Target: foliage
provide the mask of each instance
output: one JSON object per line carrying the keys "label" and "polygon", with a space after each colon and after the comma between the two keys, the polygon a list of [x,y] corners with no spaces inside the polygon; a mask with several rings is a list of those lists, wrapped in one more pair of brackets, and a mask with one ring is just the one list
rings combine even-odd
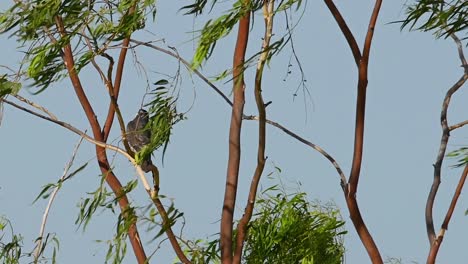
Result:
{"label": "foliage", "polygon": [[458,168],[466,165],[467,163],[468,165],[468,147],[462,147],[447,154],[447,156],[453,159],[458,159],[456,164],[453,165],[453,167]]}
{"label": "foliage", "polygon": [[[0,218],[0,232],[1,230],[0,239],[0,262],[7,264],[16,264],[20,263],[20,258],[24,256],[22,252],[23,242],[23,237],[20,235],[14,234],[12,225],[9,220],[2,216]],[[11,235],[7,236],[5,228],[10,228]]]}
{"label": "foliage", "polygon": [[0,76],[0,98],[6,95],[11,94],[17,94],[21,88],[21,84],[16,82],[12,82],[8,80],[5,76]]}
{"label": "foliage", "polygon": [[149,94],[153,97],[150,102],[145,105],[150,107],[149,110],[150,119],[145,128],[151,130],[151,142],[143,148],[140,152],[136,153],[136,162],[139,164],[155,151],[162,147],[163,147],[162,157],[164,155],[172,132],[173,126],[184,118],[183,114],[178,114],[176,108],[177,97],[175,97],[169,94],[169,90],[166,86],[168,82],[165,78],[154,83],[155,87]]}
{"label": "foliage", "polygon": [[324,206],[317,203],[311,203],[306,200],[306,194],[302,192],[288,194],[274,186],[266,190],[258,200],[255,218],[250,222],[248,234],[244,251],[244,258],[246,263],[319,263],[324,264],[341,263],[344,255],[343,236],[346,232],[343,230],[344,222],[341,218],[337,209],[333,206]]}
{"label": "foliage", "polygon": [[[255,209],[256,213],[250,223],[244,249],[243,263],[253,264],[264,263],[308,263],[333,264],[342,263],[344,254],[343,237],[346,232],[343,228],[345,223],[342,219],[337,208],[332,205],[322,205],[317,202],[313,203],[307,201],[305,193],[301,192],[286,193],[285,188],[275,185],[265,190],[258,198]],[[216,263],[220,258],[219,239],[188,241],[186,251],[191,258],[192,262],[197,264]]]}
{"label": "foliage", "polygon": [[[28,77],[33,80],[32,85],[39,87],[38,93],[42,91],[51,84],[60,80],[67,76],[62,58],[63,48],[67,45],[73,43],[73,53],[76,64],[75,68],[78,72],[97,56],[105,56],[105,52],[111,43],[125,38],[135,31],[143,28],[148,13],[153,13],[153,20],[156,13],[155,0],[140,1],[136,0],[128,0],[120,1],[116,4],[109,4],[99,1],[92,1],[70,0],[65,1],[47,0],[31,0],[29,1],[19,1],[0,15],[0,33],[11,32],[23,46],[29,45],[25,52],[24,63],[28,65],[27,71]],[[135,12],[128,11],[135,6]],[[65,29],[66,33],[61,31],[61,26]]]}
{"label": "foliage", "polygon": [[[468,24],[468,2],[465,0],[418,0],[414,4],[407,7],[407,18],[402,21],[402,28],[409,26],[410,28],[425,31],[433,31],[437,37],[446,37],[453,33],[463,33],[467,34]],[[420,22],[420,25],[416,25]]]}

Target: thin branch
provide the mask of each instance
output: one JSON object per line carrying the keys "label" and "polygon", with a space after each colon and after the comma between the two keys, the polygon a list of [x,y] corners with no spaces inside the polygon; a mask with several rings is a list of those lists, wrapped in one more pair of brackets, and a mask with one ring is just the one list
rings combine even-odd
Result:
{"label": "thin branch", "polygon": [[462,127],[468,124],[468,120],[465,120],[465,121],[458,123],[449,127],[449,131],[453,131],[454,130]]}
{"label": "thin branch", "polygon": [[[191,64],[186,60],[176,53],[171,51],[154,45],[149,42],[144,42],[132,39],[131,38],[131,42],[136,43],[134,44],[145,46],[156,50],[171,56],[177,59],[178,60],[188,68],[190,69],[191,68]],[[213,89],[232,107],[233,104],[229,98],[197,69],[192,69],[194,73],[206,83]]]}
{"label": "thin branch", "polygon": [[466,121],[449,127],[447,119],[447,114],[451,98],[464,84],[468,79],[468,67],[463,51],[463,47],[458,37],[452,33],[450,35],[457,45],[458,53],[461,62],[464,69],[464,73],[460,78],[447,92],[442,105],[440,119],[442,130],[442,132],[439,149],[434,168],[433,182],[427,198],[425,211],[426,229],[431,249],[428,260],[430,258],[435,260],[437,253],[432,250],[433,246],[438,248],[442,241],[437,241],[435,231],[433,216],[433,208],[438,189],[441,181],[441,170],[447,147],[451,131],[463,126]]}
{"label": "thin branch", "polygon": [[465,73],[447,92],[444,101],[443,101],[440,119],[442,129],[442,133],[440,143],[438,154],[434,166],[434,173],[432,186],[427,199],[425,212],[426,224],[426,229],[430,245],[434,244],[435,236],[435,231],[433,219],[433,207],[435,199],[441,180],[441,170],[446,151],[449,138],[450,134],[450,130],[448,125],[447,116],[448,109],[451,99],[452,95],[468,80],[468,74]]}
{"label": "thin branch", "polygon": [[[109,90],[109,95],[111,99],[111,103],[109,105],[108,113],[103,128],[102,132],[103,136],[103,140],[106,141],[109,135],[113,122],[115,113],[118,107],[117,103],[121,85],[126,57],[130,40],[130,35],[124,39],[122,43],[118,61],[117,66],[116,74],[114,82],[113,89]],[[137,7],[138,1],[134,1],[133,5],[128,9],[126,13],[123,17],[125,17],[134,13]],[[120,114],[119,120],[121,129],[125,131],[125,126],[122,118]],[[129,145],[125,144],[126,149]],[[124,138],[125,134],[122,135]],[[123,139],[126,141],[126,138]],[[117,112],[120,113],[120,111]]]}
{"label": "thin branch", "polygon": [[36,247],[34,253],[34,263],[38,263],[39,258],[43,250],[42,245],[45,228],[50,209],[60,188],[61,188],[61,184],[65,181],[69,170],[73,164],[75,158],[79,148],[84,138],[82,136],[73,150],[72,155],[70,159],[67,163],[65,167],[64,171],[57,184],[51,194],[47,205],[44,212],[38,238],[36,241]]}
{"label": "thin branch", "polygon": [[257,164],[251,183],[246,206],[244,213],[237,226],[237,238],[233,263],[237,264],[241,264],[242,253],[247,234],[248,224],[252,216],[259,183],[265,166],[266,124],[266,107],[262,95],[262,80],[264,67],[270,53],[270,41],[273,33],[274,0],[263,0],[263,13],[265,25],[265,31],[262,44],[262,52],[260,55],[256,70],[254,91],[256,103],[259,114],[258,147],[257,160]]}
{"label": "thin branch", "polygon": [[459,57],[460,60],[465,73],[468,74],[468,64],[464,55],[463,48],[463,46],[459,38],[453,33],[451,33],[450,36],[454,41],[456,43]]}
{"label": "thin branch", "polygon": [[25,103],[30,105],[35,108],[45,113],[50,117],[53,119],[57,119],[57,117],[45,108],[23,97],[17,94],[12,94],[12,96]]}
{"label": "thin branch", "polygon": [[177,256],[181,262],[185,264],[189,264],[191,263],[189,259],[185,256],[184,252],[181,248],[176,237],[171,228],[171,223],[168,216],[166,211],[161,201],[158,197],[159,196],[153,196],[152,199],[153,202],[157,208],[159,213],[160,213],[163,223],[163,230],[165,231],[168,238]]}
{"label": "thin branch", "polygon": [[351,50],[357,67],[359,65],[361,58],[361,53],[358,45],[352,33],[344,19],[332,0],[324,0],[325,3],[334,17],[343,34],[346,39]]}
{"label": "thin branch", "polygon": [[0,98],[0,100],[8,104],[21,110],[46,120],[52,122],[69,130],[79,135],[89,142],[93,144],[102,148],[109,149],[118,152],[124,156],[133,164],[136,169],[137,174],[139,177],[146,191],[151,191],[151,188],[146,178],[144,173],[141,168],[136,162],[134,158],[131,156],[124,150],[116,146],[105,143],[101,141],[96,140],[77,128],[67,123],[60,120],[51,118],[35,112],[29,109],[23,107],[19,105],[4,98]]}
{"label": "thin branch", "polygon": [[[267,119],[266,122],[268,124],[278,128],[288,135],[292,137],[302,143],[310,147],[318,152],[328,160],[329,160],[332,165],[333,165],[340,177],[340,183],[343,188],[344,188],[347,182],[346,176],[345,175],[343,171],[337,162],[332,156],[319,146],[301,137],[285,127],[278,123]],[[255,116],[244,116],[244,120],[259,120],[259,117]]]}
{"label": "thin branch", "polygon": [[468,174],[468,165],[466,165],[453,196],[451,203],[447,212],[445,218],[438,235],[431,246],[430,251],[428,255],[427,264],[435,264],[435,263],[439,248],[443,241],[445,233],[448,229],[448,225],[455,208]]}

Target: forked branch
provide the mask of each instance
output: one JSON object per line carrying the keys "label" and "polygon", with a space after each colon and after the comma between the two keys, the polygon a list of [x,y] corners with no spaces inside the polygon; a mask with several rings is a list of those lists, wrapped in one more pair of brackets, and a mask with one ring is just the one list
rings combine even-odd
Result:
{"label": "forked branch", "polygon": [[365,115],[366,95],[368,80],[368,65],[372,41],[375,27],[380,10],[382,0],[376,0],[369,24],[364,44],[362,56],[359,56],[360,52],[352,33],[336,7],[331,0],[324,0],[331,12],[343,33],[353,54],[356,63],[358,67],[358,75],[357,94],[356,109],[355,130],[354,147],[351,171],[349,177],[349,181],[344,191],[345,197],[350,214],[350,217],[359,236],[373,264],[381,264],[383,261],[379,251],[361,215],[356,198],[356,194],[358,186],[361,168],[364,142]]}

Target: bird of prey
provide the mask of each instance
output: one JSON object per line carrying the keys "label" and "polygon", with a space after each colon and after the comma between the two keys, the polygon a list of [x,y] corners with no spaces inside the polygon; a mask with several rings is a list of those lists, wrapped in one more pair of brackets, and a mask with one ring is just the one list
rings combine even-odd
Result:
{"label": "bird of prey", "polygon": [[[150,129],[144,127],[149,123],[149,115],[147,111],[143,109],[139,109],[138,113],[134,119],[127,124],[127,140],[132,151],[136,153],[142,150],[144,146],[149,144],[151,139],[151,133]],[[147,172],[151,171],[152,163],[150,156],[141,162],[141,167],[143,171]]]}

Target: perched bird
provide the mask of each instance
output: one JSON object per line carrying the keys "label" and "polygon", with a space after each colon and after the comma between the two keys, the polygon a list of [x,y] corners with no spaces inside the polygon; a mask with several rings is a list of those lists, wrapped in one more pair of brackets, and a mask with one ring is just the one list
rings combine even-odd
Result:
{"label": "perched bird", "polygon": [[[145,128],[149,121],[149,115],[147,111],[143,109],[139,109],[138,113],[134,119],[127,124],[127,138],[129,145],[133,152],[137,153],[142,150],[144,146],[150,143],[151,137],[151,131]],[[147,172],[151,171],[152,164],[151,157],[148,157],[141,163],[141,167],[143,171]]]}

